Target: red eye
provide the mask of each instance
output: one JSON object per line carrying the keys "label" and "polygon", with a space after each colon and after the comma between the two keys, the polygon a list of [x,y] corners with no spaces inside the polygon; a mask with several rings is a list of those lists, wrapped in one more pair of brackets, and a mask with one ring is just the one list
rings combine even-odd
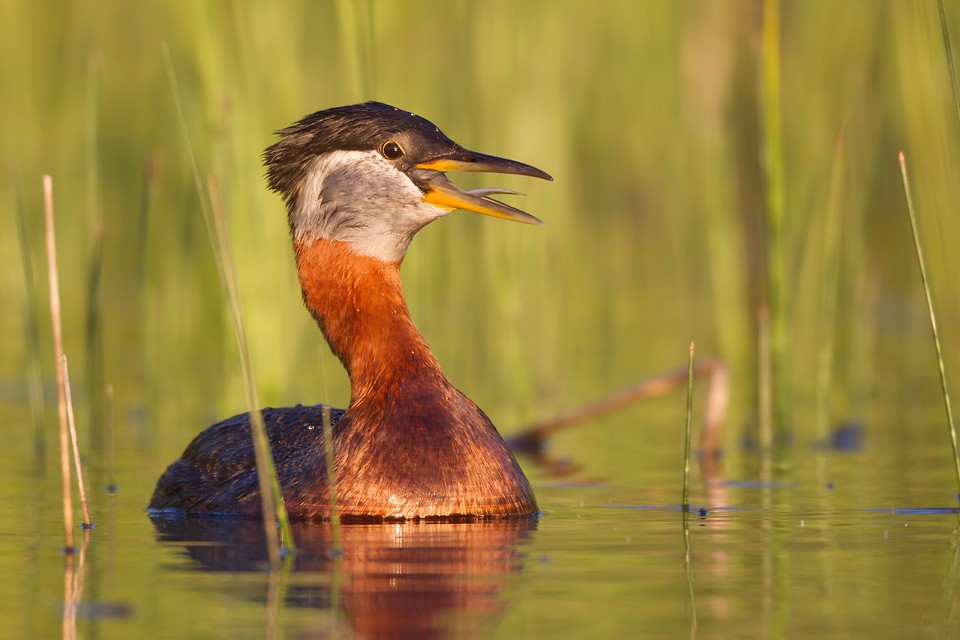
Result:
{"label": "red eye", "polygon": [[397,159],[404,155],[404,152],[400,145],[396,142],[391,140],[384,143],[381,147],[381,152],[384,157],[391,160]]}

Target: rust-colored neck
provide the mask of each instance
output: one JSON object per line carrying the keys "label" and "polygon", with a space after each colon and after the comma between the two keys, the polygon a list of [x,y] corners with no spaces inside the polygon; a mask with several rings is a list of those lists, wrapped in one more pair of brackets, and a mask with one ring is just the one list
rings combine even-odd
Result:
{"label": "rust-colored neck", "polygon": [[[351,404],[337,422],[334,437],[338,501],[342,514],[406,518],[460,515],[518,515],[536,512],[536,504],[530,486],[509,450],[486,415],[444,377],[438,363],[409,316],[399,277],[399,261],[391,263],[354,252],[346,242],[321,239],[293,242],[304,299],[331,346],[346,367],[351,379]],[[325,473],[303,480],[310,496],[326,496]],[[322,505],[301,499],[306,512],[324,514]],[[313,460],[304,475],[313,474],[318,467]]]}
{"label": "rust-colored neck", "polygon": [[352,387],[351,404],[383,387],[386,382],[409,376],[430,376],[446,382],[436,359],[410,317],[403,294],[399,274],[400,262],[388,263],[376,258],[357,254],[344,242],[317,239],[308,241],[297,240],[294,244],[298,271],[305,303],[315,318],[334,352],[342,361],[350,376]]}

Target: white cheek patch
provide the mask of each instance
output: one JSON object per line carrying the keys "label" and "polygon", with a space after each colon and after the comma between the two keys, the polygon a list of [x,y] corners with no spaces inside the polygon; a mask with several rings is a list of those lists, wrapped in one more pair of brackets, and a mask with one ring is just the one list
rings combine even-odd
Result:
{"label": "white cheek patch", "polygon": [[295,240],[307,240],[318,238],[349,242],[357,252],[391,262],[401,261],[414,234],[430,222],[448,213],[423,201],[423,193],[408,177],[375,151],[332,151],[317,157],[301,186],[296,205],[289,216]]}

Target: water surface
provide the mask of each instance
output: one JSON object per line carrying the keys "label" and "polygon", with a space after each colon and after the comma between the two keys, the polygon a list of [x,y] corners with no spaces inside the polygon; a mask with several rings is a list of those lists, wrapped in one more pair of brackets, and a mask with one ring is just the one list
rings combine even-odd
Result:
{"label": "water surface", "polygon": [[[103,491],[103,471],[90,471],[96,529],[77,538],[83,550],[65,564],[56,475],[24,465],[5,465],[0,482],[8,508],[0,519],[0,564],[5,575],[6,606],[0,618],[11,636],[50,637],[63,633],[63,602],[76,602],[75,628],[80,637],[256,638],[265,637],[690,637],[759,638],[789,636],[949,637],[958,631],[956,612],[960,570],[957,548],[957,512],[934,498],[937,486],[923,499],[892,501],[884,486],[870,487],[859,470],[877,459],[872,447],[851,454],[812,448],[800,455],[797,469],[775,482],[757,476],[719,477],[695,487],[693,512],[684,520],[670,483],[639,473],[633,486],[574,477],[560,480],[541,477],[529,466],[543,511],[539,518],[487,523],[415,523],[342,526],[341,550],[334,553],[329,523],[298,523],[293,530],[299,549],[288,573],[270,573],[258,522],[152,520],[143,509],[151,487],[137,467],[116,470],[117,494]],[[910,485],[921,470],[892,469],[891,482]],[[910,495],[922,496],[923,488],[907,486]],[[824,469],[833,481],[819,482]]]}

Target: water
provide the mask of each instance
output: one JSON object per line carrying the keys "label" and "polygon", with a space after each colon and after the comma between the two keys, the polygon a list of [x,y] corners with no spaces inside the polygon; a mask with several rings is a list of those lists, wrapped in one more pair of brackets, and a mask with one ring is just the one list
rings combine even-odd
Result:
{"label": "water", "polygon": [[[153,480],[132,464],[115,470],[118,493],[104,492],[105,469],[89,469],[95,528],[85,536],[77,530],[78,555],[65,563],[55,464],[8,463],[0,473],[5,508],[0,519],[0,570],[3,574],[1,625],[8,637],[153,637],[158,638],[367,637],[706,637],[741,638],[794,637],[951,637],[959,631],[957,613],[960,561],[957,549],[957,515],[946,500],[932,499],[942,488],[916,469],[887,469],[888,482],[872,488],[862,470],[876,463],[878,450],[867,441],[861,451],[843,452],[813,447],[796,450],[792,470],[771,481],[760,477],[717,477],[695,485],[693,508],[686,525],[672,490],[680,484],[640,473],[637,485],[590,480],[584,472],[559,480],[541,477],[528,465],[543,511],[539,518],[486,524],[424,523],[342,526],[342,551],[333,553],[330,524],[296,524],[294,533],[299,549],[288,573],[269,573],[259,523],[230,521],[199,522],[152,520],[144,511]],[[889,500],[897,484],[910,500]]]}

